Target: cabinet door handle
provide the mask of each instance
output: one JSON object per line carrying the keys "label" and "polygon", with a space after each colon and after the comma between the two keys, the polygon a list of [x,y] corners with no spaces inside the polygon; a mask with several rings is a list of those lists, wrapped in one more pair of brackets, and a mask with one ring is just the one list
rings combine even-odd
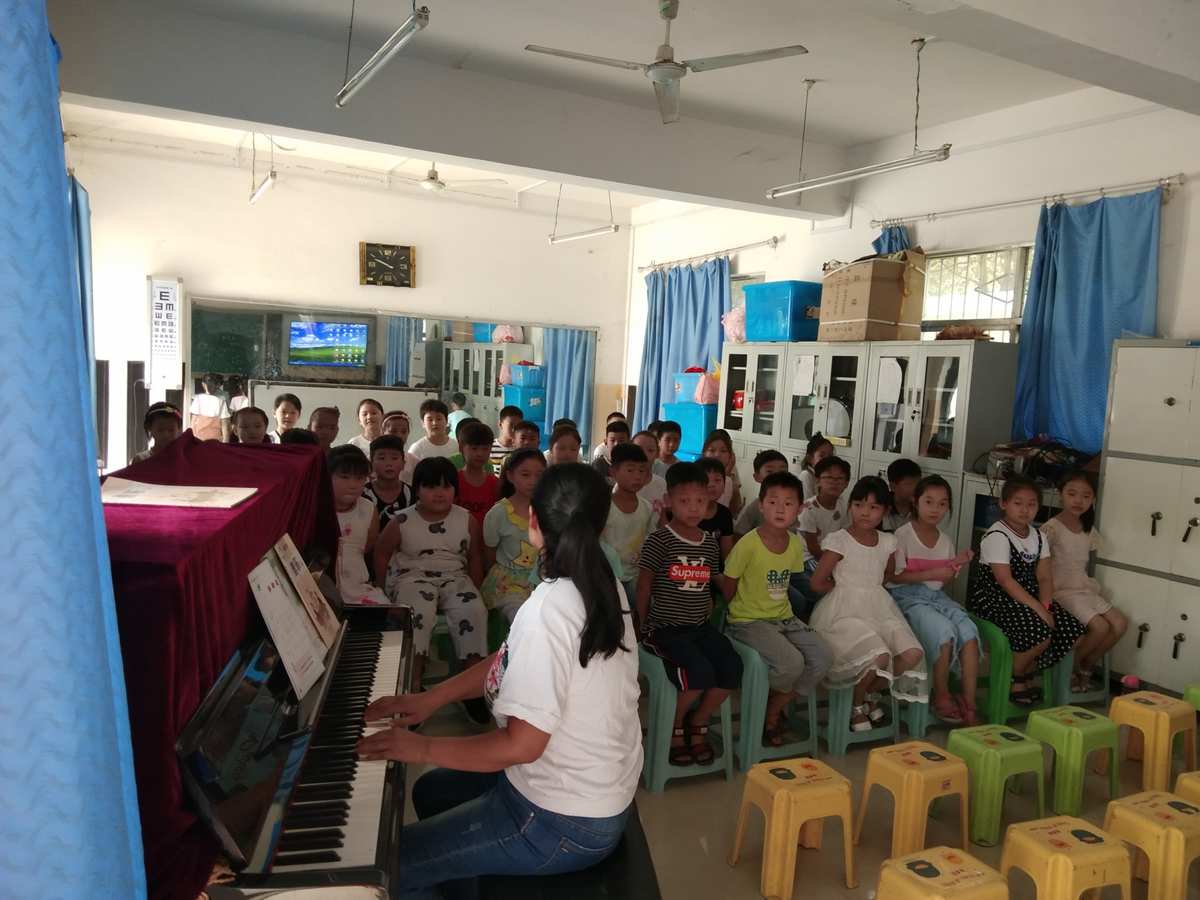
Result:
{"label": "cabinet door handle", "polygon": [[919,407],[921,403],[922,393],[922,389],[918,388],[915,391],[915,405]]}
{"label": "cabinet door handle", "polygon": [[1171,407],[1175,406],[1177,402],[1175,397],[1169,396],[1162,400],[1166,406]]}
{"label": "cabinet door handle", "polygon": [[1186,641],[1186,636],[1181,632],[1174,635],[1173,639],[1174,643],[1173,646],[1172,659],[1178,659],[1178,656],[1180,644]]}
{"label": "cabinet door handle", "polygon": [[906,404],[911,406],[912,400],[912,387],[908,387],[906,395]]}
{"label": "cabinet door handle", "polygon": [[1200,518],[1193,517],[1188,520],[1186,529],[1182,538],[1182,542],[1187,542],[1190,532],[1193,528],[1200,527]]}
{"label": "cabinet door handle", "polygon": [[1163,519],[1163,513],[1156,511],[1151,514],[1151,536],[1154,537],[1157,535],[1157,522]]}
{"label": "cabinet door handle", "polygon": [[1136,646],[1137,650],[1142,648],[1145,635],[1151,630],[1149,625],[1145,623],[1138,626],[1138,636]]}

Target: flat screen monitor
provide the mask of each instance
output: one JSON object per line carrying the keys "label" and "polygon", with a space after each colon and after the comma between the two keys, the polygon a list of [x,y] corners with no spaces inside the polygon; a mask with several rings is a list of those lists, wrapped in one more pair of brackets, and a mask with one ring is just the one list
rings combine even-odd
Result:
{"label": "flat screen monitor", "polygon": [[350,368],[363,368],[367,367],[368,351],[369,325],[365,323],[312,321],[291,321],[289,332],[288,364],[294,366]]}

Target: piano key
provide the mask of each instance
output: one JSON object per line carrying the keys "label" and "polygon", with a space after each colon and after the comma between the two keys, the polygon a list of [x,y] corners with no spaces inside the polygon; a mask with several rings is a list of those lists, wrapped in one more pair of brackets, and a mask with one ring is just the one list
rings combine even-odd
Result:
{"label": "piano key", "polygon": [[[317,867],[322,864],[335,863],[340,860],[339,853],[332,851],[317,851],[313,852],[302,852],[286,854],[277,854],[276,860],[286,871],[296,866],[311,867]],[[275,866],[272,871],[281,871],[280,866]]]}

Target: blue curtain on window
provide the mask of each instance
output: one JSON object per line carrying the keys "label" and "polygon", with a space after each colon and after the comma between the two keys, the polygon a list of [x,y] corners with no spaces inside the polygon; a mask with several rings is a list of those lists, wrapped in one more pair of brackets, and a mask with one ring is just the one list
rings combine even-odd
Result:
{"label": "blue curtain on window", "polygon": [[[77,260],[59,113],[58,54],[50,36],[44,2],[0,3],[0,168],[0,383],[5,384],[5,430],[12,437],[0,443],[0,469],[4,474],[4,514],[20,527],[11,534],[5,576],[5,627],[0,630],[0,680],[5,694],[0,720],[0,754],[6,851],[0,858],[0,893],[10,897],[67,896],[145,897],[146,889],[123,671],[103,513],[96,474],[96,442]],[[30,436],[45,433],[48,397],[59,421],[72,423],[72,439],[39,441]],[[71,510],[69,550],[63,542],[65,509]]]}
{"label": "blue curtain on window", "polygon": [[872,245],[876,254],[889,254],[905,250],[911,247],[907,229],[901,225],[891,225],[883,228],[877,238],[873,241]]}
{"label": "blue curtain on window", "polygon": [[589,449],[591,442],[590,429],[593,415],[594,397],[594,376],[597,336],[595,332],[579,329],[546,327],[543,331],[543,353],[546,372],[546,408],[545,429],[549,429],[558,418],[570,418],[578,424],[584,450]]}
{"label": "blue curtain on window", "polygon": [[1013,419],[1013,437],[1020,440],[1044,433],[1085,452],[1098,452],[1102,446],[1112,342],[1126,333],[1151,336],[1155,331],[1158,279],[1158,252],[1162,196],[1160,188],[1142,194],[1103,199],[1081,206],[1053,205],[1041,210],[1027,301],[1020,330],[1018,379]]}
{"label": "blue curtain on window", "polygon": [[675,374],[693,366],[709,368],[712,360],[720,361],[724,333],[721,318],[731,307],[729,257],[721,257],[696,266],[679,266],[666,271],[654,270],[646,276],[648,310],[639,384],[636,393],[635,426],[640,430],[661,416],[661,404],[670,401],[670,388]]}
{"label": "blue curtain on window", "polygon": [[384,383],[389,386],[402,382],[407,384],[410,376],[410,358],[416,338],[420,331],[420,320],[402,316],[390,316],[388,320],[386,355],[384,363]]}

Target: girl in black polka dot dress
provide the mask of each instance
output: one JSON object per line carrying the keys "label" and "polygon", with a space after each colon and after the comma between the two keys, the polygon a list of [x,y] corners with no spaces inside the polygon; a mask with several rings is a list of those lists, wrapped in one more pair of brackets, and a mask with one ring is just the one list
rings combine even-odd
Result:
{"label": "girl in black polka dot dress", "polygon": [[974,614],[995,624],[1008,638],[1013,655],[1012,702],[1032,706],[1041,696],[1032,682],[1037,671],[1051,667],[1071,651],[1084,632],[1085,628],[1056,602],[1052,601],[1053,591],[1048,544],[1033,523],[1041,503],[1040,491],[1035,482],[1025,477],[1014,476],[1007,479],[1002,489],[1000,505],[1003,518],[988,530],[981,544],[979,569],[972,585],[969,607]]}

